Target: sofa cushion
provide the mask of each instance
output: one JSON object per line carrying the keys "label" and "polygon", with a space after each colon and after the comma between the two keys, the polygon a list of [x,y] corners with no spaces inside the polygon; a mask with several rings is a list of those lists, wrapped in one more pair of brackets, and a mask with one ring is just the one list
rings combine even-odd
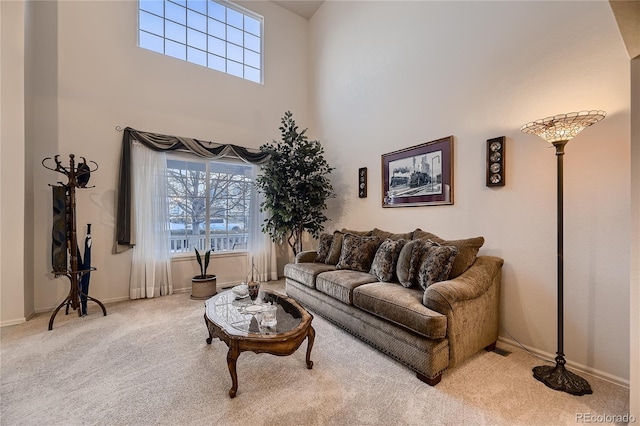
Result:
{"label": "sofa cushion", "polygon": [[413,240],[407,242],[402,248],[399,254],[396,269],[398,280],[403,286],[408,288],[417,284],[417,275],[419,264],[420,249],[422,244],[422,240]]}
{"label": "sofa cushion", "polygon": [[377,277],[379,281],[388,282],[393,281],[396,274],[396,266],[399,254],[406,241],[405,239],[394,240],[390,239],[386,239],[379,247],[376,253],[369,272]]}
{"label": "sofa cushion", "polygon": [[361,231],[351,230],[344,228],[340,231],[345,234],[349,233],[348,234],[363,236],[372,236],[372,232],[371,230],[367,231]]}
{"label": "sofa cushion", "polygon": [[352,305],[353,301],[353,290],[359,286],[368,283],[377,282],[377,278],[371,274],[363,272],[350,270],[337,270],[321,273],[316,280],[316,289],[321,292],[330,296],[348,305]]}
{"label": "sofa cushion", "polygon": [[318,247],[316,251],[317,252],[314,262],[324,263],[329,253],[333,239],[333,234],[322,233],[319,237]]}
{"label": "sofa cushion", "polygon": [[393,233],[386,231],[381,230],[377,228],[374,228],[371,233],[372,236],[377,236],[383,240],[387,239],[396,240],[402,239],[407,240],[411,240],[412,238],[413,232],[405,233]]}
{"label": "sofa cushion", "polygon": [[345,234],[339,231],[334,231],[331,246],[326,258],[325,261],[326,264],[335,265],[337,264],[340,258],[341,251],[343,240]]}
{"label": "sofa cushion", "polygon": [[319,263],[290,263],[285,265],[284,272],[285,277],[295,280],[311,288],[316,288],[316,277],[321,273],[335,270],[335,266]]}
{"label": "sofa cushion", "polygon": [[374,258],[378,248],[382,242],[379,237],[366,237],[349,234],[345,234],[343,239],[342,248],[339,261],[335,268],[340,269],[347,269],[364,272],[369,272]]}
{"label": "sofa cushion", "polygon": [[481,236],[467,239],[453,240],[445,240],[431,233],[416,229],[413,235],[413,239],[420,239],[424,240],[429,239],[439,243],[444,246],[452,246],[457,247],[459,251],[457,255],[448,278],[455,278],[465,272],[474,262],[479,250],[484,243],[484,238]]}
{"label": "sofa cushion", "polygon": [[436,235],[432,233],[426,231],[420,230],[422,229],[418,228],[413,232],[413,239],[416,240],[439,240],[440,238]]}
{"label": "sofa cushion", "polygon": [[448,279],[458,251],[457,247],[433,244],[429,241],[423,244],[421,249],[420,264],[418,275],[418,283],[424,291],[433,283],[443,281]]}
{"label": "sofa cushion", "polygon": [[410,330],[432,339],[439,339],[446,337],[447,317],[426,307],[422,304],[423,291],[416,288],[409,289],[395,284],[385,283],[371,283],[358,286],[353,291],[353,305],[374,315],[405,327]]}

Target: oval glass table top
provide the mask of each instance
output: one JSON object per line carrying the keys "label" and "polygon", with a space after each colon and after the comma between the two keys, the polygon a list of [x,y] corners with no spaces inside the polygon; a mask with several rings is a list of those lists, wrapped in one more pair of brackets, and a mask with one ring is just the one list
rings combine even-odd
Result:
{"label": "oval glass table top", "polygon": [[[247,298],[239,298],[231,291],[224,291],[206,301],[206,314],[208,318],[231,335],[247,335],[251,334],[268,336],[285,333],[293,330],[300,326],[303,315],[296,302],[284,296],[261,290],[255,302]],[[271,327],[261,326],[261,314],[269,304],[277,307],[276,314],[276,325]]]}

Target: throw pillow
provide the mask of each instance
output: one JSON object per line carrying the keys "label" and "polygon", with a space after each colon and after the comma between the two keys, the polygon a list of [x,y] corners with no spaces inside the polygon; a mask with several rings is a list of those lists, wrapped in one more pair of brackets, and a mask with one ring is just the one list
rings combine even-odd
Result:
{"label": "throw pillow", "polygon": [[318,247],[316,251],[316,256],[314,262],[324,263],[329,253],[333,239],[333,235],[325,233],[321,233],[319,237]]}
{"label": "throw pillow", "polygon": [[422,231],[419,227],[413,233],[413,239],[418,240],[426,240],[428,239],[435,240],[440,238],[436,235],[426,231]]}
{"label": "throw pillow", "polygon": [[449,278],[454,278],[465,272],[474,262],[478,252],[484,243],[484,238],[481,236],[473,238],[457,240],[445,240],[433,234],[418,229],[414,231],[414,239],[418,239],[425,240],[429,239],[444,246],[453,246],[459,249],[450,273]]}
{"label": "throw pillow", "polygon": [[396,240],[386,239],[378,248],[372,263],[370,273],[374,275],[382,282],[389,282],[393,280],[396,273],[396,266],[400,251],[407,241],[403,239]]}
{"label": "throw pillow", "polygon": [[378,248],[381,244],[381,240],[377,237],[366,237],[349,234],[345,234],[343,239],[342,248],[339,261],[336,266],[337,269],[347,269],[364,272],[369,272],[374,258]]}
{"label": "throw pillow", "polygon": [[343,239],[345,234],[339,231],[335,231],[333,234],[331,246],[328,255],[326,256],[325,263],[328,264],[335,265],[339,262],[343,241]]}
{"label": "throw pillow", "polygon": [[411,271],[411,258],[412,260],[414,249],[420,252],[420,248],[423,242],[419,240],[413,240],[407,242],[402,248],[399,254],[396,269],[398,280],[403,286],[408,288],[416,284],[414,279],[415,273]]}
{"label": "throw pillow", "polygon": [[351,230],[344,228],[340,231],[345,234],[349,233],[348,234],[363,236],[372,236],[372,231],[359,231]]}
{"label": "throw pillow", "polygon": [[413,232],[405,233],[399,233],[395,234],[390,232],[381,230],[377,228],[374,228],[371,235],[376,236],[384,240],[388,238],[392,240],[400,240],[398,239],[411,240]]}
{"label": "throw pillow", "polygon": [[421,263],[418,274],[418,282],[421,288],[425,291],[432,283],[443,281],[449,278],[452,267],[458,251],[457,247],[442,245],[433,245],[429,243],[424,243],[422,247]]}

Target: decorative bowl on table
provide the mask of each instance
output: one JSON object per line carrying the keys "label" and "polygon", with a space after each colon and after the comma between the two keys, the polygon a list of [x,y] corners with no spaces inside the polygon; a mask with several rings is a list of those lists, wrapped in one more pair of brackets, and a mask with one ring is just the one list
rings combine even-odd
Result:
{"label": "decorative bowl on table", "polygon": [[245,283],[242,283],[241,285],[235,286],[231,289],[232,293],[238,298],[244,298],[248,296],[249,296],[249,292],[248,287]]}

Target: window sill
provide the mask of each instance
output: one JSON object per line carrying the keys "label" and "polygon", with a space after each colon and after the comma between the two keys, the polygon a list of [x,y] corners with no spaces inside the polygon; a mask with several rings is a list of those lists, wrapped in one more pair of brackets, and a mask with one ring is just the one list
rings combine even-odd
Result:
{"label": "window sill", "polygon": [[[211,257],[220,258],[243,257],[248,256],[248,250],[238,250],[236,251],[215,252],[211,252]],[[192,261],[196,259],[195,252],[190,252],[188,253],[182,253],[176,254],[171,256],[171,261],[174,262]]]}

